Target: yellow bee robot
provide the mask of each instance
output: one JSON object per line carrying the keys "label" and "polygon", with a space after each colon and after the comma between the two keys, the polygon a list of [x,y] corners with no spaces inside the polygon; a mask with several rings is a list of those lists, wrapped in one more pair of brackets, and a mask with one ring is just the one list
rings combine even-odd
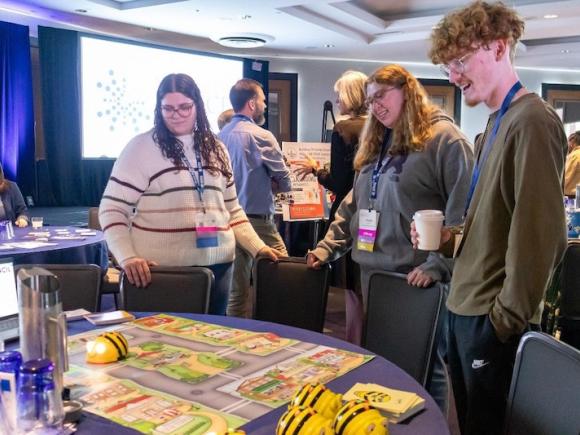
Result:
{"label": "yellow bee robot", "polygon": [[112,331],[110,332],[106,332],[96,337],[94,341],[87,343],[86,361],[89,363],[98,364],[105,364],[118,361],[126,358],[128,351],[128,343],[125,337],[119,332]]}
{"label": "yellow bee robot", "polygon": [[364,434],[381,435],[388,435],[387,423],[387,419],[381,415],[379,411],[371,406],[367,401],[348,401],[337,413],[333,423],[333,428],[336,435],[360,435]]}
{"label": "yellow bee robot", "polygon": [[342,405],[342,395],[334,393],[322,384],[306,384],[295,393],[289,403],[289,408],[294,407],[310,407],[326,418],[333,419],[336,414]]}
{"label": "yellow bee robot", "polygon": [[276,435],[335,435],[332,426],[332,420],[324,417],[311,408],[292,407],[283,414],[279,421],[277,426]]}

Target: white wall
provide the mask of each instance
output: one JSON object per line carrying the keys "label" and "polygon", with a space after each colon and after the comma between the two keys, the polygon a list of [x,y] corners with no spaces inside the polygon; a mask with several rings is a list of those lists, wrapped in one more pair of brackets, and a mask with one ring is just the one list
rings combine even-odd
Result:
{"label": "white wall", "polygon": [[[352,69],[370,74],[384,63],[366,62],[287,59],[270,58],[269,72],[298,73],[298,141],[320,141],[322,122],[323,104],[325,100],[335,101],[333,89],[334,82],[345,70]],[[518,69],[518,73],[522,82],[528,89],[541,95],[541,83],[580,84],[580,71],[570,71]],[[489,112],[483,104],[471,109],[462,102],[461,121],[461,129],[472,142],[475,136],[484,129]],[[444,79],[437,66],[418,64],[401,64],[417,77]]]}

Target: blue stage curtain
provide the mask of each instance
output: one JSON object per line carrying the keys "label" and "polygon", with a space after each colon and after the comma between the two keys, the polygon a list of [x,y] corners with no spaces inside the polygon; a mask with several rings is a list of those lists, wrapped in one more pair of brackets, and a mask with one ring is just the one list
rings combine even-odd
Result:
{"label": "blue stage curtain", "polygon": [[[38,31],[43,107],[43,119],[45,138],[45,147],[47,167],[52,190],[57,204],[43,204],[44,205],[59,205],[78,206],[85,205],[82,199],[82,185],[80,113],[79,52],[80,48],[78,32],[39,26]],[[43,203],[43,198],[39,198],[39,203]]]}
{"label": "blue stage curtain", "polygon": [[[269,61],[249,59],[245,58],[243,64],[243,74],[244,78],[249,78],[257,81],[261,83],[267,100],[269,91]],[[266,121],[263,127],[267,129],[268,127],[268,115],[266,110],[265,117]]]}
{"label": "blue stage curtain", "polygon": [[29,33],[29,27],[0,21],[0,157],[6,178],[17,182],[24,195],[31,195],[34,188],[34,120],[31,67]]}

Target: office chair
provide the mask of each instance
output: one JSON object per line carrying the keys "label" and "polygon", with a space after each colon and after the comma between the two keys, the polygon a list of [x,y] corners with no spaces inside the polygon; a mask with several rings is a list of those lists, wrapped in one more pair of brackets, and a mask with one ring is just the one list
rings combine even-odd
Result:
{"label": "office chair", "polygon": [[58,278],[60,286],[60,297],[65,311],[83,308],[92,312],[96,311],[98,306],[98,297],[100,292],[101,276],[101,268],[93,264],[84,265],[76,264],[36,264],[34,265],[19,265],[15,267],[15,273],[24,268],[39,267],[44,269],[52,273]]}
{"label": "office chair", "polygon": [[561,335],[559,339],[580,350],[580,244],[569,244],[566,251],[562,262],[561,277],[561,293],[559,325],[561,329]]}
{"label": "office chair", "polygon": [[210,269],[202,267],[182,267],[156,266],[150,268],[152,279],[151,283],[146,288],[139,288],[130,283],[126,275],[122,272],[120,289],[123,309],[132,311],[151,312],[176,312],[204,314],[208,312],[211,290],[214,284],[214,275]]}
{"label": "office chair", "polygon": [[266,258],[260,258],[255,261],[253,274],[254,307],[253,318],[301,328],[319,332],[323,331],[328,292],[329,265],[325,265],[319,270],[309,269],[304,258],[289,257],[281,258],[275,263]]}
{"label": "office chair", "polygon": [[435,358],[439,334],[440,315],[443,305],[444,294],[441,284],[435,283],[426,289],[409,285],[405,274],[377,271],[370,276],[367,314],[363,336],[363,347],[382,356],[397,365],[426,387],[429,383]]}
{"label": "office chair", "polygon": [[580,428],[580,351],[543,333],[529,332],[523,335],[518,347],[506,411],[505,435],[579,435]]}

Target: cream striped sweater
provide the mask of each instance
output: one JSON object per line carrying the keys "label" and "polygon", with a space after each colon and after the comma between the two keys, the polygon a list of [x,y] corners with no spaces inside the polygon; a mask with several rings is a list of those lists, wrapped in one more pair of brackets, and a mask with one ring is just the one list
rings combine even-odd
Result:
{"label": "cream striped sweater", "polygon": [[[255,232],[238,202],[234,181],[228,180],[221,174],[215,176],[204,170],[205,190],[203,196],[207,216],[212,219],[212,226],[218,227],[218,247],[196,248],[195,216],[203,211],[190,174],[185,166],[176,166],[162,155],[160,147],[153,141],[152,130],[134,137],[124,149],[114,166],[99,207],[99,218],[109,248],[119,263],[133,257],[140,257],[155,261],[161,265],[188,266],[204,266],[229,262],[234,260],[236,242],[253,256],[265,245]],[[197,167],[191,136],[178,137],[183,143],[186,155],[193,167]],[[221,142],[217,142],[228,156],[227,151]]]}

